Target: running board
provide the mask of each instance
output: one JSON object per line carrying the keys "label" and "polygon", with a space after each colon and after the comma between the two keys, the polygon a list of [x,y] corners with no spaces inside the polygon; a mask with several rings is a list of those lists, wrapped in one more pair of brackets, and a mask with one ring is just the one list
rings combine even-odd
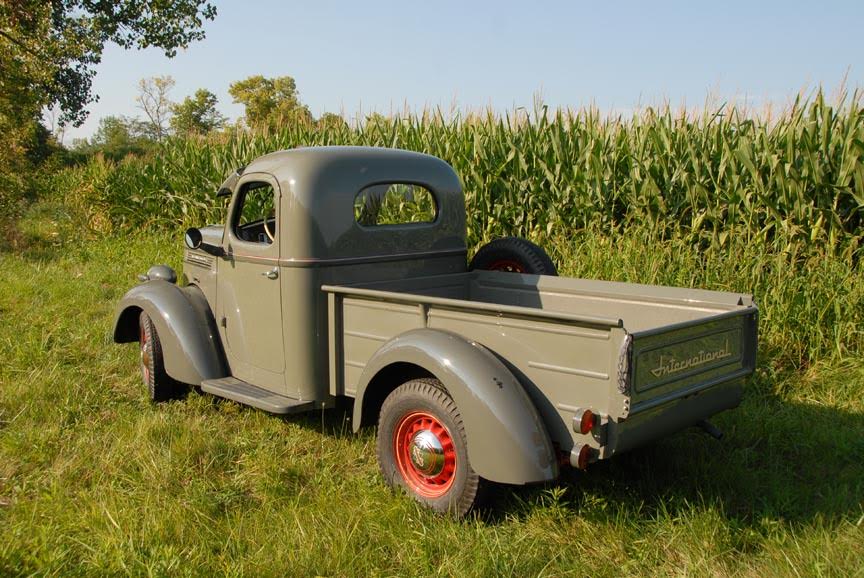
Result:
{"label": "running board", "polygon": [[291,414],[313,409],[314,405],[313,401],[302,401],[283,396],[231,377],[201,381],[201,389],[208,393],[275,414]]}

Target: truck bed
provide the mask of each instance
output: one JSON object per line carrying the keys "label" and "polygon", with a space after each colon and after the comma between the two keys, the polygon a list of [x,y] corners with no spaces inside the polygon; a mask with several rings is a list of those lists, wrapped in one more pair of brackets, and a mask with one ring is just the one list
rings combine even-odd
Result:
{"label": "truck bed", "polygon": [[351,287],[487,304],[523,307],[547,312],[599,320],[603,323],[623,324],[632,333],[654,329],[674,323],[690,321],[752,305],[752,296],[734,293],[571,278],[513,274],[502,275],[498,272],[477,271],[466,273],[370,283]]}
{"label": "truck bed", "polygon": [[[504,360],[526,388],[544,418],[553,440],[566,450],[579,440],[568,425],[575,413],[587,406],[611,423],[606,440],[594,440],[605,456],[696,422],[740,402],[742,378],[752,372],[755,362],[757,309],[749,295],[570,278],[476,271],[472,272],[348,286],[324,286],[330,300],[331,394],[352,396],[367,361],[384,342],[407,330],[425,327],[449,331],[482,344]],[[658,421],[656,416],[677,404],[679,409]],[[694,409],[680,411],[688,402]]]}

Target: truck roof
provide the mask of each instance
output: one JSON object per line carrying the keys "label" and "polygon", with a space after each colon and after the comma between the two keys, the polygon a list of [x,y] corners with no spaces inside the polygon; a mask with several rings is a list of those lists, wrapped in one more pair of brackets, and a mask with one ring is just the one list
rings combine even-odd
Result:
{"label": "truck roof", "polygon": [[453,170],[443,160],[427,154],[411,151],[391,148],[360,146],[312,146],[276,151],[257,158],[245,167],[244,171],[268,172],[278,177],[282,173],[302,166],[305,170],[328,169],[335,165],[357,162],[373,163],[378,165],[401,166],[408,163],[427,171],[435,172],[442,170],[455,177]]}
{"label": "truck roof", "polygon": [[[306,261],[369,257],[373,255],[411,253],[426,251],[446,252],[465,251],[465,207],[461,184],[454,170],[444,160],[425,154],[403,150],[373,147],[327,146],[278,151],[257,158],[243,169],[243,182],[253,173],[265,173],[273,176],[280,185],[283,211],[280,220],[283,234],[284,253]],[[385,183],[402,183],[420,185],[432,192],[437,208],[437,219],[424,227],[414,225],[370,228],[359,226],[354,217],[354,200],[365,187]]]}

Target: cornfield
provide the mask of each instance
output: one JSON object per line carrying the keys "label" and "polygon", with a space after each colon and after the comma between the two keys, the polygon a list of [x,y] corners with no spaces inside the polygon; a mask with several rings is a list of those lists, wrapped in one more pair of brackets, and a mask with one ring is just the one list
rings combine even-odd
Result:
{"label": "cornfield", "polygon": [[864,211],[864,117],[858,92],[832,107],[819,92],[811,101],[797,101],[776,119],[759,119],[733,107],[691,115],[650,108],[630,118],[603,118],[596,110],[552,111],[542,108],[532,114],[486,115],[449,119],[438,113],[384,119],[379,116],[359,128],[343,124],[320,128],[301,124],[264,132],[237,130],[205,137],[171,139],[149,158],[129,158],[117,164],[99,159],[60,174],[52,186],[97,229],[150,226],[169,227],[220,220],[224,206],[213,198],[215,189],[230,172],[258,156],[278,149],[331,144],[394,147],[425,152],[446,159],[460,174],[466,194],[471,243],[504,233],[543,239],[591,227],[618,232],[637,222],[663,236],[683,233],[701,246],[724,246],[730,234],[743,235],[755,242],[813,245],[829,253],[856,254],[861,240]]}

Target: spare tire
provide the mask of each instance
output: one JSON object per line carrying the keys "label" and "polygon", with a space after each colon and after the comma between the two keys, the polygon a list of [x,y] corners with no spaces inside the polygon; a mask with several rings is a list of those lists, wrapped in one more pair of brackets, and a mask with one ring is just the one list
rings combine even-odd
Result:
{"label": "spare tire", "polygon": [[469,266],[469,270],[491,270],[529,274],[557,276],[557,269],[547,253],[539,246],[525,239],[514,237],[506,237],[494,240],[483,246],[474,256]]}

